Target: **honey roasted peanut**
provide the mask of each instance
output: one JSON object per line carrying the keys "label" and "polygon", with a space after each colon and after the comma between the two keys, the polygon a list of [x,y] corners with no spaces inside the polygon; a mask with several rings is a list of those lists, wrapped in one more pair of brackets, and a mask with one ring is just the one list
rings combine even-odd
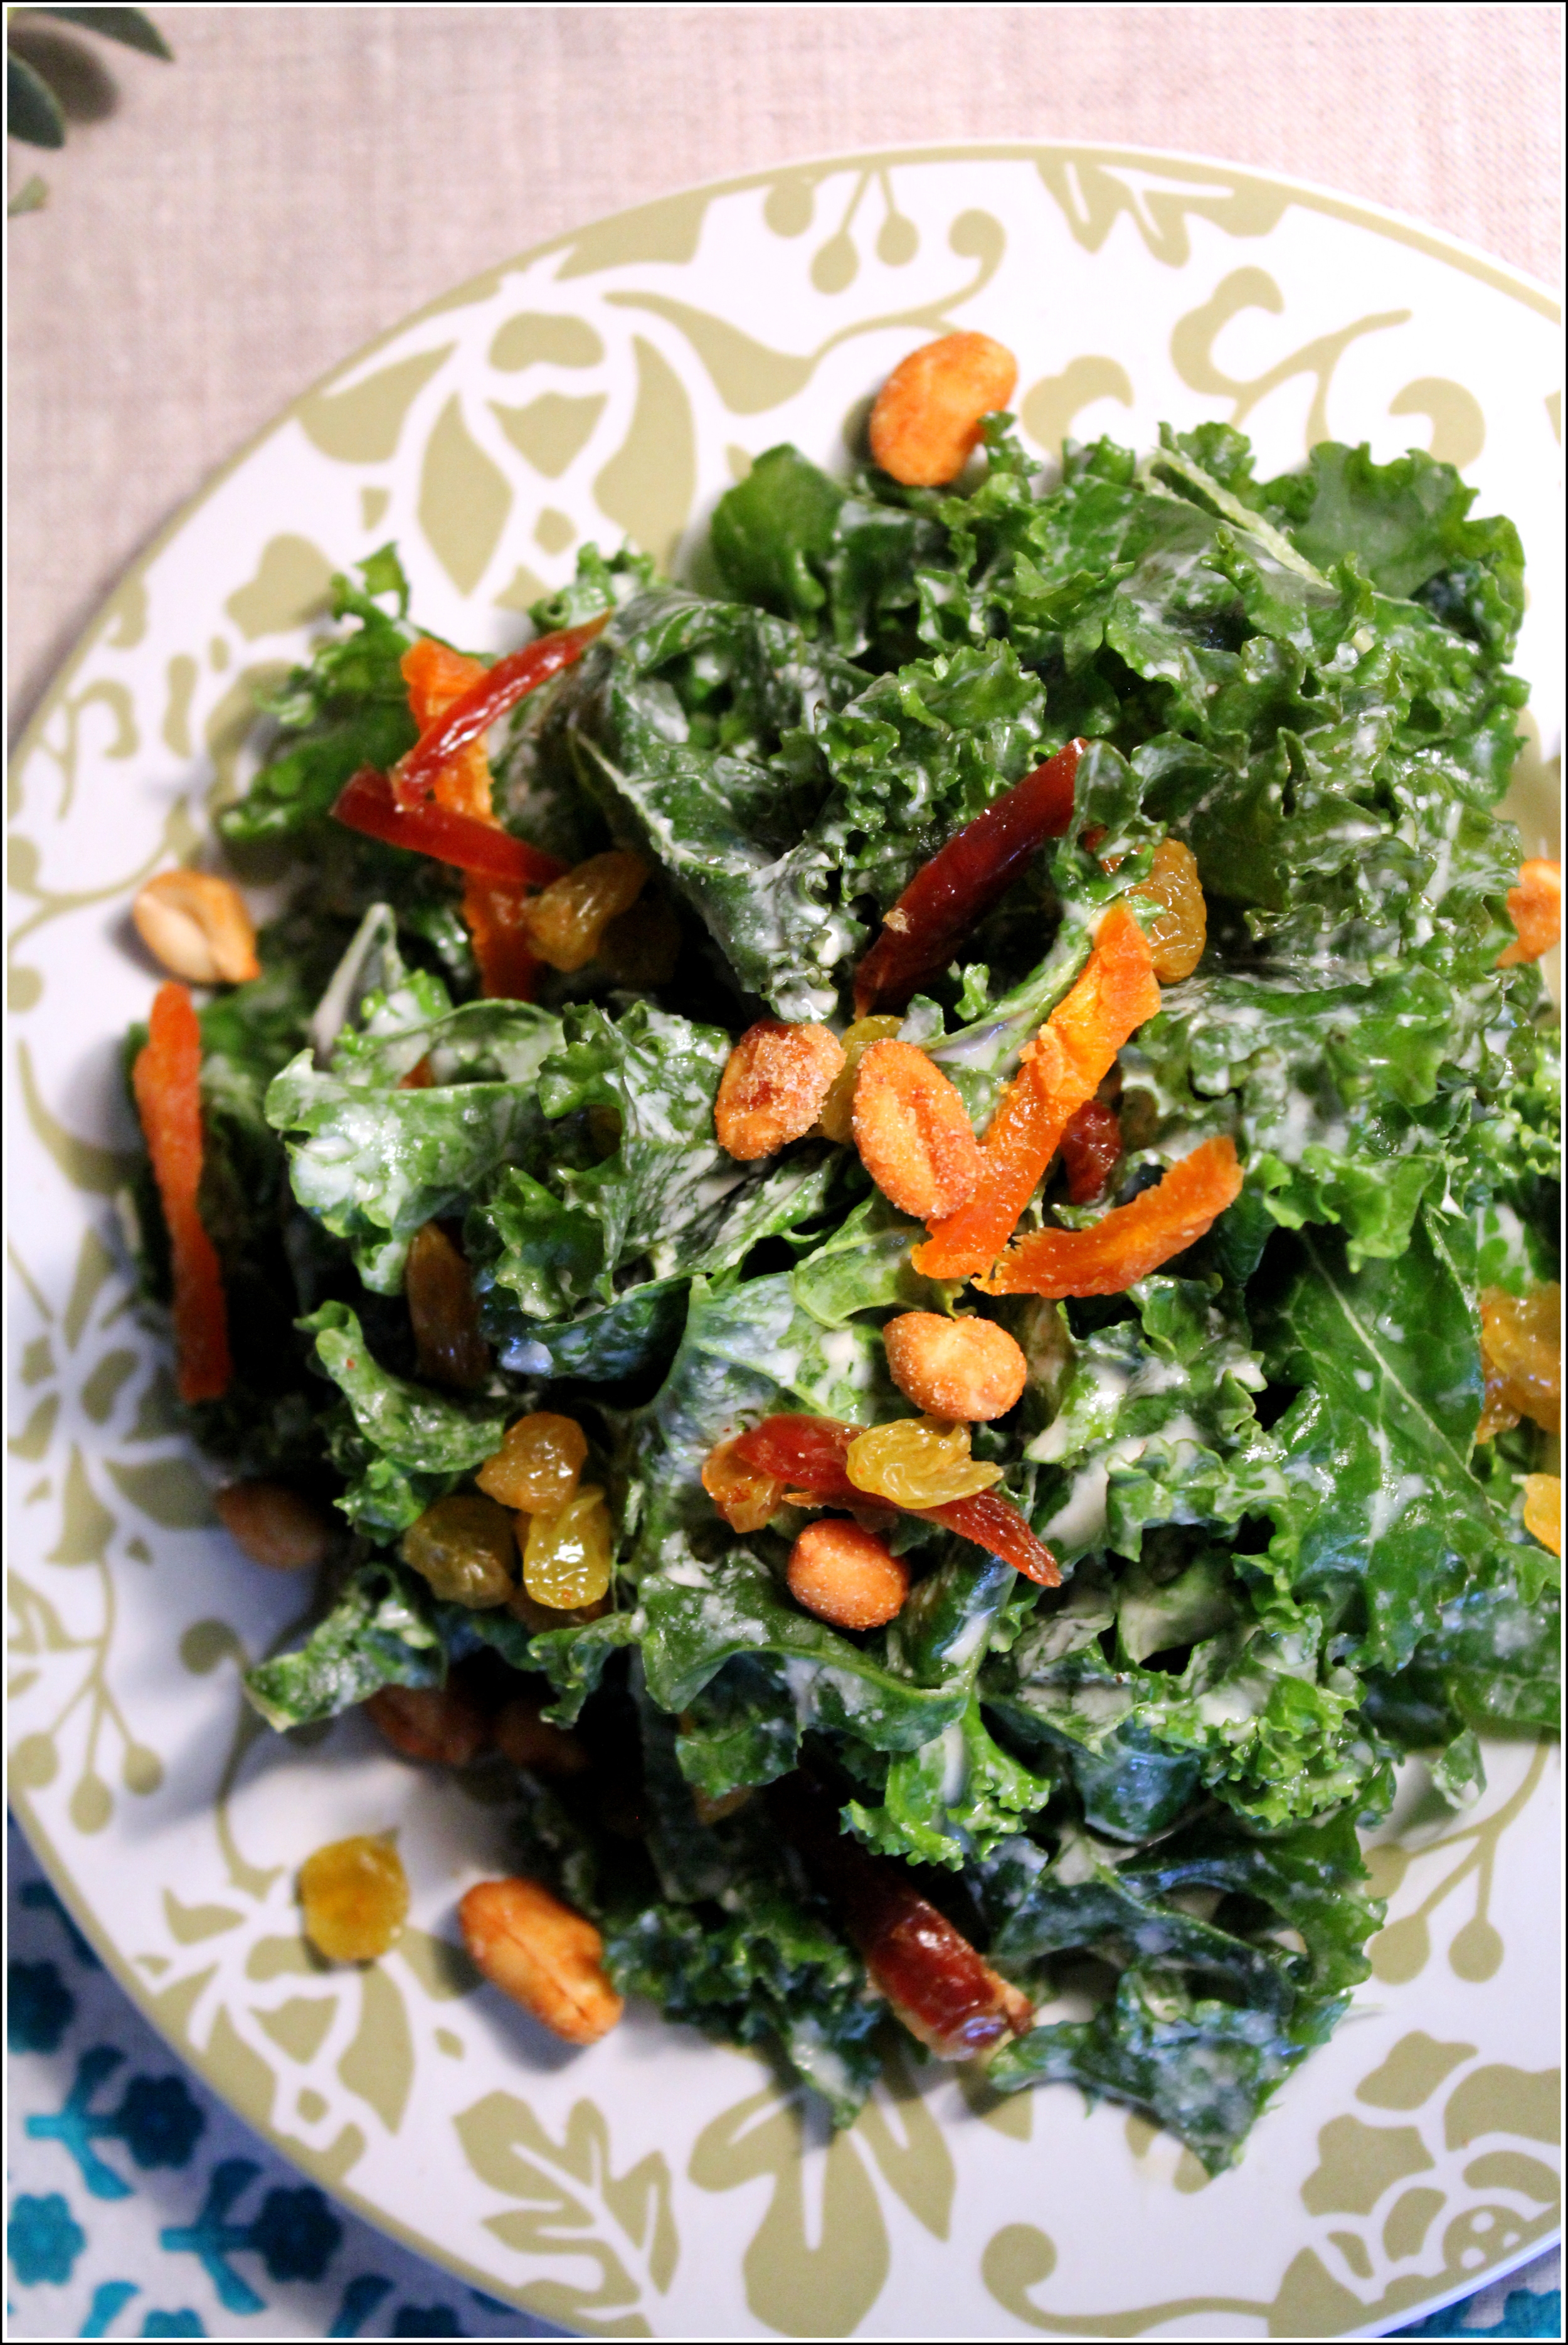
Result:
{"label": "honey roasted peanut", "polygon": [[750,1027],[732,1049],[718,1090],[714,1124],[720,1144],[738,1162],[756,1162],[806,1134],[817,1122],[829,1092],[844,1064],[844,1048],[828,1028],[815,1024],[791,1025],[766,1019]]}
{"label": "honey roasted peanut", "polygon": [[808,1526],[796,1539],[788,1565],[788,1586],[798,1602],[814,1616],[843,1629],[862,1630],[884,1625],[900,1612],[909,1590],[909,1571],[903,1561],[891,1554],[885,1540],[846,1518],[827,1518]]}
{"label": "honey roasted peanut", "polygon": [[1020,1346],[1003,1327],[979,1317],[946,1318],[937,1314],[909,1312],[889,1322],[882,1331],[890,1371],[900,1391],[928,1416],[946,1421],[987,1421],[1004,1415],[1021,1398],[1027,1375],[1027,1362]]}
{"label": "honey roasted peanut", "polygon": [[982,1171],[982,1155],[961,1096],[950,1080],[913,1044],[891,1039],[871,1044],[860,1061],[852,1112],[853,1137],[861,1160],[875,1183],[899,1210],[928,1222],[956,1212],[972,1195]]}
{"label": "honey roasted peanut", "polygon": [[255,954],[255,931],[248,909],[233,883],[214,875],[177,868],[158,875],[143,886],[132,903],[132,920],[142,941],[165,969],[192,983],[248,983],[261,974]]}
{"label": "honey roasted peanut", "polygon": [[466,1951],[486,1979],[565,2041],[582,2046],[596,2042],[618,2022],[625,2005],[603,1968],[603,1939],[595,1926],[534,1880],[515,1877],[480,1883],[467,1892],[458,1907]]}
{"label": "honey roasted peanut", "polygon": [[868,433],[873,461],[894,479],[906,486],[942,487],[955,480],[980,439],[983,418],[1006,407],[1016,387],[1019,369],[1012,352],[986,335],[970,330],[949,334],[910,353],[887,379],[872,409]]}

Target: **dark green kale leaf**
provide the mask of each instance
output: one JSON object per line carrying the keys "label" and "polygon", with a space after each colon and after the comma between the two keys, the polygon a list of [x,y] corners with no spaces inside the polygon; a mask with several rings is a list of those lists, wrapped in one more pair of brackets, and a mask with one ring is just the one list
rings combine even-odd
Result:
{"label": "dark green kale leaf", "polygon": [[391,1374],[373,1357],[356,1314],[342,1303],[327,1303],[300,1325],[315,1340],[315,1359],[345,1397],[348,1411],[329,1425],[334,1457],[348,1486],[336,1503],[356,1526],[372,1537],[388,1544],[497,1449],[515,1405],[507,1397],[465,1404]]}
{"label": "dark green kale leaf", "polygon": [[297,836],[326,819],[341,789],[361,766],[388,770],[417,738],[400,663],[416,634],[407,622],[408,585],[393,548],[388,545],[359,565],[363,588],[341,573],[331,582],[331,616],[359,622],[355,629],[322,637],[309,662],[295,668],[282,687],[261,704],[280,727],[277,752],[254,777],[245,797],[221,809],[217,818],[219,834],[232,847]]}
{"label": "dark green kale leaf", "polygon": [[[267,1094],[267,1116],[277,1131],[306,1134],[290,1146],[293,1195],[328,1231],[350,1242],[360,1275],[374,1294],[399,1292],[410,1238],[426,1222],[462,1212],[477,1188],[542,1129],[535,1089],[537,1071],[562,1031],[558,1019],[528,1004],[481,1001],[423,1017],[416,996],[406,1017],[394,1016],[397,996],[382,1007],[384,1031],[372,1010],[366,1033],[343,1038],[330,1072],[319,1071],[308,1049],[275,1077]],[[435,1080],[426,1088],[400,1089],[402,1074],[428,1056]]]}
{"label": "dark green kale leaf", "polygon": [[427,1585],[417,1575],[385,1558],[358,1566],[331,1609],[300,1649],[253,1667],[244,1676],[245,1691],[256,1709],[278,1731],[338,1714],[387,1685],[430,1687],[445,1682],[446,1657]]}
{"label": "dark green kale leaf", "polygon": [[637,1288],[617,1294],[634,1265],[645,1264],[654,1282],[732,1267],[762,1238],[781,1233],[820,1211],[837,1166],[828,1151],[813,1148],[757,1170],[741,1166],[718,1144],[713,1104],[731,1045],[729,1035],[636,1001],[616,1021],[591,1005],[566,1011],[561,1044],[541,1060],[536,1100],[550,1130],[504,1171],[469,1216],[468,1241],[492,1333],[510,1342],[554,1341],[527,1324],[530,1317],[557,1324],[569,1351],[571,1325],[589,1302],[616,1307],[623,1328]]}
{"label": "dark green kale leaf", "polygon": [[832,857],[805,835],[827,787],[809,742],[825,716],[851,697],[865,679],[847,660],[811,643],[789,623],[742,604],[718,604],[671,587],[639,597],[620,613],[563,685],[562,702],[581,782],[614,832],[656,864],[707,925],[742,991],[763,997],[784,1017],[813,1018],[833,1004],[833,970],[859,941],[860,930],[839,901]]}
{"label": "dark green kale leaf", "polygon": [[1349,1272],[1341,1242],[1329,1233],[1303,1233],[1280,1266],[1279,1284],[1258,1325],[1270,1378],[1297,1390],[1297,1398],[1275,1429],[1286,1477],[1301,1503],[1277,1536],[1271,1554],[1299,1599],[1315,1601],[1339,1618],[1351,1666],[1398,1670],[1437,1626],[1441,1610],[1470,1583],[1507,1575],[1518,1538],[1470,1470],[1482,1386],[1474,1290],[1474,1232],[1468,1216],[1424,1206],[1402,1257]]}
{"label": "dark green kale leaf", "polygon": [[[1382,1906],[1364,1894],[1365,1870],[1349,1817],[1257,1838],[1229,1823],[1200,1820],[1125,1863],[1083,1833],[1064,1832],[1053,1860],[1026,1840],[1006,1842],[972,1870],[981,1903],[993,1926],[990,1954],[1000,1966],[1049,1985],[1054,1957],[1089,1948],[1111,1958],[1119,1972],[1115,1992],[1086,2021],[1045,2023],[997,2054],[988,2065],[988,2082],[1005,2093],[1050,2078],[1144,2108],[1194,2149],[1212,2172],[1231,2165],[1261,2108],[1308,2052],[1326,2038],[1369,1966],[1361,1947],[1381,1919]],[[1207,1921],[1171,1901],[1207,1891],[1214,1909]],[[1290,1953],[1279,1932],[1296,1933],[1304,1951]]]}

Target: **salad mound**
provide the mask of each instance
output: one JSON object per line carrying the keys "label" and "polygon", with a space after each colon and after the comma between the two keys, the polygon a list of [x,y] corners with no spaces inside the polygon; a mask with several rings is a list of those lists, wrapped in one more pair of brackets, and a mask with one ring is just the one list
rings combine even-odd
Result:
{"label": "salad mound", "polygon": [[239,878],[288,869],[293,891],[233,983],[186,944],[205,1006],[171,983],[129,1045],[149,1159],[136,1194],[147,1294],[172,1309],[190,1427],[226,1477],[219,1511],[252,1556],[322,1571],[309,1633],[249,1671],[249,1699],[281,1731],[363,1705],[393,1747],[512,1805],[515,1877],[470,1891],[463,1924],[485,1974],[578,2043],[612,2025],[631,1994],[723,2040],[768,2044],[849,2123],[897,2028],[1005,2093],[1056,2079],[1144,2110],[1217,2169],[1346,2006],[1381,1917],[1359,1847],[1412,1751],[1456,1802],[1482,1782],[1480,1736],[1555,1727],[1558,1043],[1533,957],[1552,937],[1551,878],[1493,811],[1519,748],[1520,542],[1442,463],[1323,443],[1303,471],[1262,482],[1235,430],[1166,431],[1145,459],[1102,440],[1044,478],[996,412],[974,462],[951,414],[897,479],[896,433],[848,484],[777,446],[718,504],[703,592],[589,546],[521,654],[477,660],[420,633],[393,547],[335,581],[335,625],[269,703],[270,754],[217,827]]}

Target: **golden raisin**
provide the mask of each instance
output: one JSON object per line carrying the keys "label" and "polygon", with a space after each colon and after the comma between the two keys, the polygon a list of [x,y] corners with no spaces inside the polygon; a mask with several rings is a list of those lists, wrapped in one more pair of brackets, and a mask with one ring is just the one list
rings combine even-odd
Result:
{"label": "golden raisin", "polygon": [[738,1161],[753,1162],[807,1134],[817,1122],[826,1097],[843,1064],[843,1048],[828,1028],[816,1024],[792,1025],[767,1019],[748,1028],[731,1051],[716,1096],[715,1126],[719,1143]]}
{"label": "golden raisin", "polygon": [[1547,1475],[1532,1475],[1524,1477],[1523,1523],[1526,1530],[1554,1555],[1561,1556],[1561,1505],[1562,1485],[1560,1477]]}
{"label": "golden raisin", "polygon": [[319,1848],[302,1864],[298,1880],[305,1933],[321,1954],[332,1961],[370,1961],[385,1953],[400,1935],[408,1913],[409,1893],[405,1873],[395,1848],[386,1839],[355,1836]]}
{"label": "golden raisin", "polygon": [[515,1556],[512,1517],[490,1498],[477,1493],[457,1493],[436,1501],[403,1536],[399,1548],[402,1560],[427,1580],[436,1597],[474,1609],[486,1609],[504,1603],[513,1589]]}
{"label": "golden raisin", "polygon": [[480,1467],[475,1477],[480,1491],[507,1508],[530,1514],[555,1512],[575,1494],[587,1450],[586,1438],[575,1420],[546,1410],[518,1418],[508,1427],[499,1449]]}
{"label": "golden raisin", "polygon": [[925,1221],[944,1218],[966,1203],[979,1181],[983,1159],[961,1096],[951,1081],[916,1045],[894,1040],[871,1043],[860,1061],[852,1112],[853,1137],[863,1163],[876,1184],[900,1210]]}
{"label": "golden raisin", "polygon": [[1006,1414],[1021,1396],[1028,1373],[1024,1355],[1013,1338],[1002,1327],[980,1317],[946,1318],[935,1314],[910,1312],[888,1322],[882,1333],[890,1371],[897,1386],[925,1416],[947,1421],[987,1421]]}
{"label": "golden raisin", "polygon": [[489,1371],[489,1355],[480,1329],[478,1308],[467,1264],[458,1248],[437,1223],[423,1223],[411,1242],[404,1272],[404,1292],[416,1344],[418,1374],[423,1379],[450,1389],[471,1390],[484,1382]]}
{"label": "golden raisin", "polygon": [[872,410],[868,431],[873,461],[903,485],[941,487],[955,480],[980,439],[983,418],[1006,407],[1017,384],[1017,360],[1005,347],[978,331],[952,332],[911,352],[886,380]]}
{"label": "golden raisin", "polygon": [[786,1573],[790,1592],[804,1609],[837,1628],[858,1630],[882,1626],[900,1611],[909,1590],[908,1566],[891,1554],[885,1541],[846,1518],[826,1518],[807,1527],[796,1539]]}
{"label": "golden raisin", "polygon": [[451,1682],[440,1689],[387,1685],[371,1696],[363,1705],[368,1715],[386,1741],[403,1756],[422,1762],[463,1767],[471,1764],[489,1738],[488,1723],[483,1711],[459,1686]]}
{"label": "golden raisin", "polygon": [[823,1102],[820,1121],[822,1135],[840,1145],[849,1145],[853,1140],[852,1113],[856,1081],[861,1058],[873,1042],[895,1038],[902,1020],[898,1015],[876,1015],[856,1020],[846,1031],[842,1042],[844,1061]]}
{"label": "golden raisin", "polygon": [[1207,909],[1196,858],[1186,845],[1168,836],[1156,845],[1149,874],[1136,892],[1157,902],[1161,909],[1142,924],[1152,952],[1152,974],[1162,983],[1174,983],[1190,975],[1199,963],[1207,942]]}
{"label": "golden raisin", "polygon": [[625,850],[616,849],[587,858],[525,903],[523,918],[534,952],[552,967],[565,973],[575,972],[596,957],[608,924],[631,909],[648,878],[648,866],[639,858]]}
{"label": "golden raisin", "polygon": [[540,1700],[521,1696],[505,1705],[494,1721],[494,1741],[504,1758],[514,1766],[551,1777],[565,1778],[583,1773],[590,1764],[587,1751],[575,1734],[542,1718]]}
{"label": "golden raisin", "polygon": [[1555,1282],[1536,1286],[1522,1299],[1495,1286],[1482,1290],[1480,1298],[1482,1364],[1486,1373],[1485,1411],[1477,1438],[1484,1441],[1526,1415],[1549,1434],[1560,1429],[1561,1336],[1561,1286]]}
{"label": "golden raisin", "polygon": [[763,1528],[784,1502],[785,1482],[748,1464],[738,1455],[735,1438],[718,1445],[706,1458],[700,1474],[704,1488],[732,1529],[744,1535]]}
{"label": "golden raisin", "polygon": [[1547,858],[1530,858],[1522,863],[1518,886],[1507,893],[1506,905],[1516,931],[1515,940],[1499,955],[1497,967],[1507,967],[1536,959],[1560,941],[1561,922],[1562,870],[1560,862]]}
{"label": "golden raisin", "polygon": [[613,1564],[613,1524],[601,1490],[585,1485],[558,1511],[530,1515],[524,1541],[524,1587],[535,1602],[558,1612],[594,1604],[608,1591]]}
{"label": "golden raisin", "polygon": [[480,1883],[468,1891],[459,1904],[459,1919],[467,1952],[485,1978],[565,2041],[582,2046],[595,2041],[616,2025],[625,2005],[603,1969],[603,1940],[595,1926],[535,1882],[523,1878]]}
{"label": "golden raisin", "polygon": [[291,1570],[311,1568],[324,1560],[333,1540],[335,1526],[326,1510],[283,1484],[261,1479],[232,1483],[214,1493],[213,1505],[222,1525],[249,1558],[273,1570]]}
{"label": "golden raisin", "polygon": [[907,1510],[921,1510],[945,1505],[992,1487],[1002,1477],[1002,1467],[974,1460],[970,1455],[970,1431],[967,1424],[948,1426],[922,1418],[901,1420],[865,1432],[850,1444],[846,1457],[846,1473],[856,1487]]}

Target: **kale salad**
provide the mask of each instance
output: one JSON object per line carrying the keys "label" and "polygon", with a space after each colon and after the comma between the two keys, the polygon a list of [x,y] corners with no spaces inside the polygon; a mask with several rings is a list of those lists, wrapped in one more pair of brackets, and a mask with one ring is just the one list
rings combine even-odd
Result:
{"label": "kale salad", "polygon": [[[600,2035],[632,1994],[717,2038],[763,2046],[850,2123],[899,2031],[1007,2094],[1054,2079],[1146,2112],[1217,2170],[1349,2003],[1381,1917],[1359,1850],[1411,1751],[1455,1804],[1483,1783],[1480,1737],[1556,1728],[1558,1037],[1539,972],[1552,879],[1498,815],[1527,688],[1508,668],[1524,598],[1519,538],[1441,462],[1322,443],[1303,470],[1264,482],[1234,429],[1164,430],[1152,454],[1074,443],[1043,474],[990,390],[954,467],[871,461],[847,482],[777,446],[720,500],[693,585],[589,547],[518,655],[474,659],[418,629],[392,546],[334,582],[334,624],[266,706],[267,758],[216,823],[234,878],[290,883],[286,909],[254,938],[230,879],[169,872],[137,898],[137,927],[174,976],[127,1051],[149,1156],[133,1198],[147,1295],[171,1311],[187,1422],[219,1469],[221,1518],[258,1561],[319,1570],[309,1623],[248,1674],[249,1700],[281,1731],[362,1705],[395,1748],[511,1803],[514,1874],[463,1899],[463,1934],[484,1974],[573,2042]],[[353,1917],[375,1865],[364,1853],[307,1924],[330,1952],[374,1953]]]}

